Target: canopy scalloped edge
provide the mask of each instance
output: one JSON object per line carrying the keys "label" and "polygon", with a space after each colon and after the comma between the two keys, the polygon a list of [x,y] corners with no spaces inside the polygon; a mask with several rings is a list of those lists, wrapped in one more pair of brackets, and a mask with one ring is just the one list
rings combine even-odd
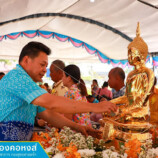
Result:
{"label": "canopy scalloped edge", "polygon": [[[130,67],[128,60],[119,60],[111,59],[109,58],[98,50],[86,43],[77,39],[64,35],[57,33],[48,31],[38,30],[30,30],[22,32],[17,32],[1,36],[0,37],[0,43],[1,41],[9,39],[14,40],[21,36],[22,37],[33,38],[37,36],[39,37],[40,36],[47,39],[51,38],[59,40],[61,42],[71,42],[73,46],[77,48],[81,47],[85,48],[88,53],[92,55],[97,55],[99,59],[102,63],[106,63],[111,64],[115,67],[119,65],[121,65],[123,68],[127,66]],[[157,57],[153,57],[153,64],[154,66],[158,66],[158,59]],[[150,61],[150,56],[148,56],[146,62]]]}
{"label": "canopy scalloped edge", "polygon": [[125,34],[114,28],[106,24],[99,22],[95,20],[84,17],[74,15],[70,14],[58,13],[37,13],[39,14],[34,14],[26,16],[20,18],[14,19],[7,21],[2,22],[1,21],[0,26],[6,24],[13,22],[17,21],[16,22],[23,20],[36,18],[45,17],[51,17],[49,16],[58,17],[56,16],[63,17],[73,19],[78,19],[78,20],[86,22],[97,25],[100,27],[102,27],[115,33],[119,35],[123,38],[131,42],[133,40]]}
{"label": "canopy scalloped edge", "polygon": [[153,59],[153,66],[158,66],[158,56],[154,56]]}

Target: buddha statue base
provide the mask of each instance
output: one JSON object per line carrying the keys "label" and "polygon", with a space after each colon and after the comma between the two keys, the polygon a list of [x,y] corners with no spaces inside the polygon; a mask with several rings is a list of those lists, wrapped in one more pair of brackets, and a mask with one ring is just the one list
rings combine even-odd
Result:
{"label": "buddha statue base", "polygon": [[150,128],[152,128],[152,125],[148,123],[136,124],[125,124],[117,122],[116,121],[109,118],[102,118],[104,119],[100,120],[101,125],[103,128],[103,138],[105,141],[114,140],[115,138],[119,140],[124,141],[124,142],[130,140],[137,138],[141,143],[145,143],[147,141],[145,140],[151,139],[151,134],[149,132]]}

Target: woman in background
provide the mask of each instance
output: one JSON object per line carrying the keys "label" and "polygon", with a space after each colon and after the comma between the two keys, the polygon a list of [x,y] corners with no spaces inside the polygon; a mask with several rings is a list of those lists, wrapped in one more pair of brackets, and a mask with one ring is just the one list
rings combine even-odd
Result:
{"label": "woman in background", "polygon": [[91,87],[91,92],[93,97],[97,98],[99,90],[98,81],[95,79],[93,79]]}
{"label": "woman in background", "polygon": [[[86,95],[87,95],[87,91],[83,80],[81,80],[80,69],[75,65],[69,65],[65,67],[64,70],[63,78],[62,79],[64,86],[68,87],[69,90],[65,93],[65,97],[69,98],[70,99],[78,100],[79,101],[83,101],[87,102]],[[91,126],[90,117],[89,113],[84,113],[80,114],[70,114],[64,115],[68,118],[72,120],[77,123],[81,124],[82,125],[87,125]]]}
{"label": "woman in background", "polygon": [[108,89],[108,82],[105,81],[103,84],[101,89],[99,93],[98,92],[98,97],[99,101],[101,98],[100,97],[104,95],[105,96],[107,97],[104,97],[108,100],[111,100],[113,96],[112,95],[112,91]]}

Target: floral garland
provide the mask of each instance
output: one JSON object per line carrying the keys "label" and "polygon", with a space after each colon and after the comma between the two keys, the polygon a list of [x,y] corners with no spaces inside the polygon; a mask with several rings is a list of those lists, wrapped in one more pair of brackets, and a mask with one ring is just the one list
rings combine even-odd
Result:
{"label": "floral garland", "polygon": [[51,128],[51,132],[45,133],[42,132],[38,133],[34,133],[33,136],[32,141],[39,141],[49,156],[49,157],[58,158],[158,158],[158,147],[156,148],[152,148],[152,141],[150,140],[147,141],[146,144],[142,145],[137,139],[131,140],[122,145],[120,145],[120,150],[118,151],[112,146],[108,148],[106,147],[106,143],[101,139],[99,140],[90,136],[87,137],[87,138],[80,133],[76,133],[73,131],[68,127],[64,127],[60,132],[55,128]]}

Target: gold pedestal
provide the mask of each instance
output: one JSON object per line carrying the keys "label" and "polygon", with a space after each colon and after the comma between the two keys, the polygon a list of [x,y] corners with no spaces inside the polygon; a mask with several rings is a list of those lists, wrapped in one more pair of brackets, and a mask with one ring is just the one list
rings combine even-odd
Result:
{"label": "gold pedestal", "polygon": [[126,141],[134,139],[138,139],[140,142],[145,143],[146,140],[151,139],[152,136],[151,135],[149,132],[149,130],[152,126],[152,125],[148,123],[140,124],[134,125],[136,124],[126,124],[120,123],[108,118],[105,118],[100,121],[100,122],[103,127],[103,138],[105,141],[117,139],[121,141],[127,142]]}

